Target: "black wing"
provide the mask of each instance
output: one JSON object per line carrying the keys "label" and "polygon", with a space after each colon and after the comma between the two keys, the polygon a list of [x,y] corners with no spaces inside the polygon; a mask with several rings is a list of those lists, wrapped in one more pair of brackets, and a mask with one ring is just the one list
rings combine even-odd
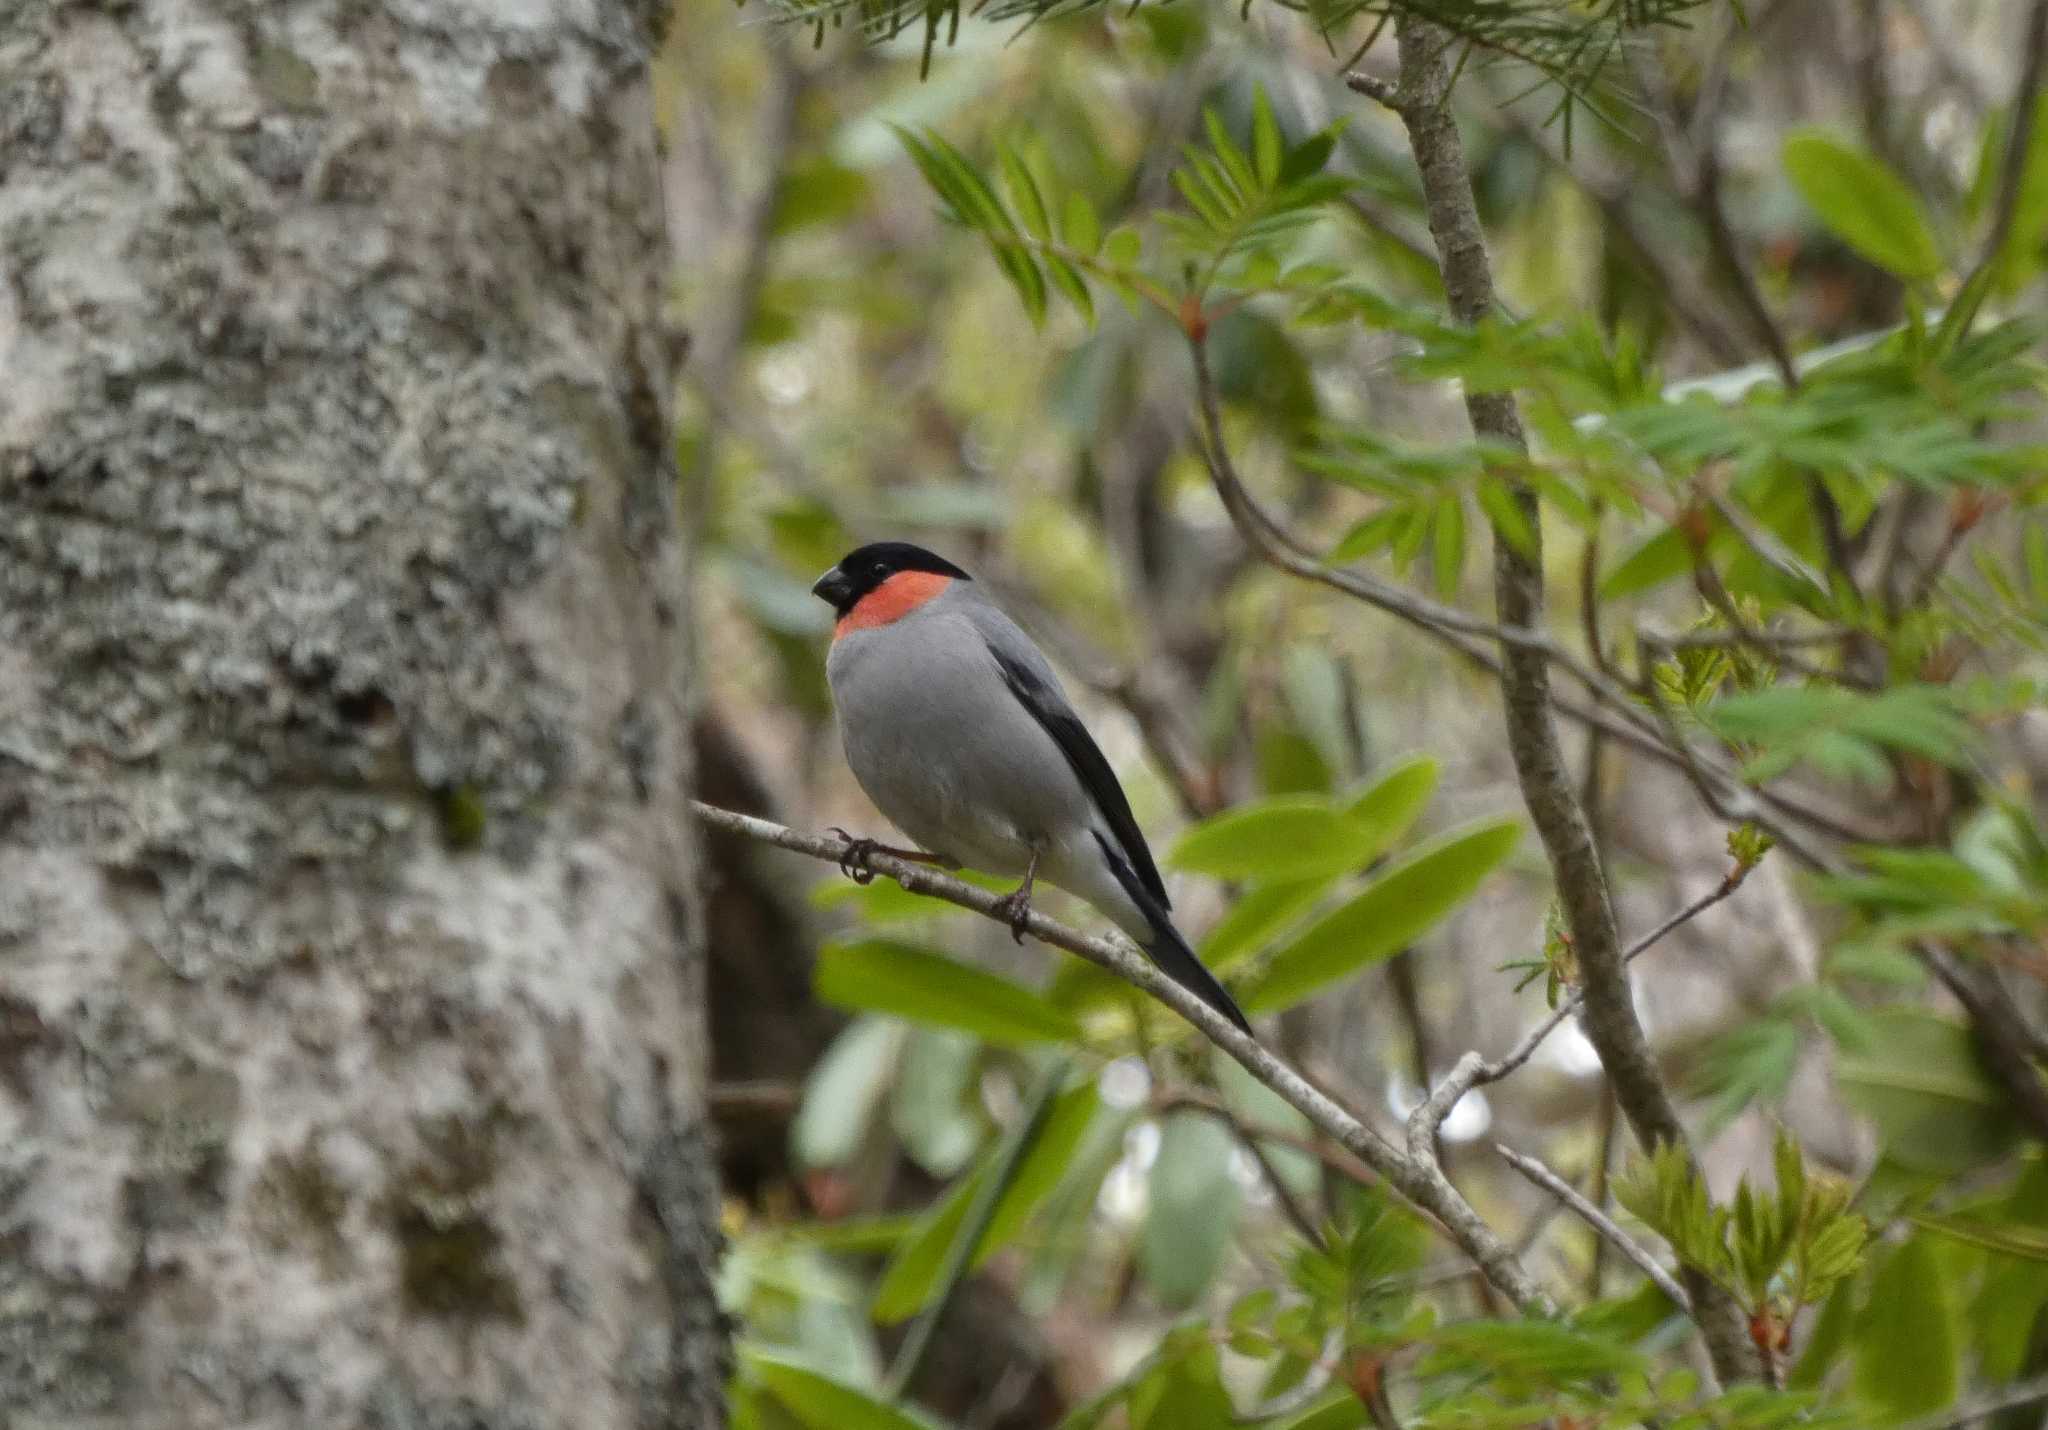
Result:
{"label": "black wing", "polygon": [[1062,750],[1067,760],[1105,818],[1133,872],[1162,910],[1171,908],[1164,884],[1118,780],[1088,731],[1051,686],[1028,667],[990,646],[1007,686]]}

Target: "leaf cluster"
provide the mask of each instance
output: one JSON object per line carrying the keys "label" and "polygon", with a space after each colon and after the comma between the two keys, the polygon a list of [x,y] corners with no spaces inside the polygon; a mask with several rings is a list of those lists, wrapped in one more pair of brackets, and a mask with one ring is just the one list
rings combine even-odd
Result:
{"label": "leaf cluster", "polygon": [[1668,1144],[1655,1149],[1615,1182],[1616,1199],[1669,1243],[1682,1264],[1723,1288],[1754,1317],[1778,1307],[1777,1322],[1784,1324],[1791,1309],[1824,1301],[1837,1283],[1857,1271],[1870,1230],[1864,1218],[1850,1210],[1851,1189],[1833,1181],[1809,1177],[1797,1143],[1781,1129],[1774,1145],[1775,1191],[1758,1191],[1744,1178],[1731,1205],[1716,1204],[1684,1149]]}

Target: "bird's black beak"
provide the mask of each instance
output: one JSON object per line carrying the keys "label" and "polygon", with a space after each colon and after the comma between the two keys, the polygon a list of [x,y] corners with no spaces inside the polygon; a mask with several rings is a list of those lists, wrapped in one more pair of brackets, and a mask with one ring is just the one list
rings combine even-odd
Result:
{"label": "bird's black beak", "polygon": [[852,604],[854,592],[853,582],[835,565],[822,575],[811,588],[812,593],[842,613]]}

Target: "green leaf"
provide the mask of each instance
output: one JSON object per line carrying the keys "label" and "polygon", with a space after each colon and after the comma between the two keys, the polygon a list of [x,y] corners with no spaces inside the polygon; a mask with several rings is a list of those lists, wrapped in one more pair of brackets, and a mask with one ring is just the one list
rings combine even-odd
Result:
{"label": "green leaf", "polygon": [[1599,594],[1602,600],[1616,600],[1654,587],[1692,570],[1691,550],[1683,534],[1672,526],[1642,541],[1608,571],[1601,579]]}
{"label": "green leaf", "polygon": [[1078,190],[1069,191],[1065,200],[1062,227],[1063,241],[1074,251],[1092,258],[1099,251],[1102,242],[1100,226],[1094,206],[1085,194]]}
{"label": "green leaf", "polygon": [[2042,245],[2048,241],[2048,95],[2037,97],[2033,131],[2015,200],[2012,223],[1990,268],[2001,291],[2014,292],[2039,269]]}
{"label": "green leaf", "polygon": [[878,1400],[871,1392],[830,1377],[797,1362],[751,1346],[741,1351],[746,1370],[810,1430],[936,1430],[936,1422]]}
{"label": "green leaf", "polygon": [[1057,254],[1047,253],[1044,258],[1046,272],[1074,306],[1086,323],[1093,324],[1095,315],[1091,294],[1079,271],[1065,258]]}
{"label": "green leaf", "polygon": [[1519,820],[1505,818],[1483,821],[1446,834],[1370,883],[1360,895],[1313,925],[1275,957],[1265,977],[1242,1000],[1248,1011],[1269,1012],[1289,1007],[1370,962],[1390,956],[1446,916],[1512,851],[1522,832]]}
{"label": "green leaf", "polygon": [[1405,836],[1428,803],[1437,785],[1441,767],[1436,759],[1427,755],[1416,755],[1394,765],[1348,807],[1347,814],[1371,830],[1377,845],[1376,853],[1384,852]]}
{"label": "green leaf", "polygon": [[1554,1385],[1640,1371],[1644,1360],[1633,1350],[1552,1320],[1471,1320],[1439,1327],[1431,1336],[1432,1354],[1424,1361],[1424,1372],[1443,1370],[1469,1376],[1477,1367],[1488,1367],[1498,1374]]}
{"label": "green leaf", "polygon": [[1279,181],[1284,154],[1284,142],[1268,97],[1262,86],[1254,89],[1252,116],[1254,169],[1261,186],[1270,189]]}
{"label": "green leaf", "polygon": [[1433,544],[1432,561],[1439,597],[1447,601],[1455,599],[1461,584],[1465,555],[1465,520],[1462,499],[1453,492],[1439,502],[1433,522]]}
{"label": "green leaf", "polygon": [[2048,1262],[2048,1232],[2038,1228],[2027,1228],[1978,1218],[1926,1214],[1910,1217],[1914,1222],[1943,1236],[2007,1256],[2038,1262]]}
{"label": "green leaf", "polygon": [[827,945],[820,953],[813,984],[820,999],[842,1007],[894,1015],[920,1022],[972,1032],[992,1042],[1014,1045],[1048,1041],[1072,1041],[1080,1036],[1079,1024],[1031,991],[991,973],[969,967],[936,952],[892,940],[874,939]]}
{"label": "green leaf", "polygon": [[1911,189],[1880,159],[1823,131],[1803,128],[1786,139],[1782,158],[1789,177],[1805,201],[1834,233],[1863,255],[1903,279],[1929,279],[1939,272],[1943,262],[1925,213]]}
{"label": "green leaf", "polygon": [[1477,500],[1496,534],[1523,556],[1532,556],[1536,550],[1536,534],[1530,518],[1506,483],[1499,478],[1488,476],[1481,479],[1476,490]]}
{"label": "green leaf", "polygon": [[1968,1028],[1924,1011],[1894,1007],[1872,1013],[1873,1051],[1859,1055],[1843,1054],[1837,1065],[1837,1077],[1847,1102],[1875,1122],[1888,1156],[1908,1168],[1932,1174],[1954,1174],[2010,1154],[2015,1132],[2006,1098],[1979,1062]]}
{"label": "green leaf", "polygon": [[1278,177],[1283,186],[1292,184],[1319,172],[1327,161],[1334,149],[1337,130],[1333,127],[1313,134],[1287,151]]}
{"label": "green leaf", "polygon": [[1251,160],[1238,148],[1213,110],[1205,108],[1203,118],[1217,161],[1235,192],[1228,196],[1238,198],[1256,194],[1263,187],[1255,174]]}
{"label": "green leaf", "polygon": [[[972,1259],[977,1267],[1019,1234],[1033,1212],[1049,1198],[1068,1168],[1075,1151],[1101,1104],[1094,1083],[1085,1081],[1061,1094],[1006,1190]],[[899,1245],[876,1289],[871,1312],[878,1324],[896,1324],[916,1314],[929,1302],[949,1247],[959,1235],[968,1212],[1002,1152],[1000,1144],[978,1161],[975,1170],[955,1183],[942,1201],[921,1219],[916,1230]]]}
{"label": "green leaf", "polygon": [[1334,870],[1320,877],[1296,882],[1265,883],[1239,896],[1224,916],[1210,930],[1200,945],[1201,960],[1213,971],[1225,970],[1261,947],[1265,941],[1308,910],[1339,879],[1341,871]]}
{"label": "green leaf", "polygon": [[1927,1238],[1917,1236],[1901,1245],[1877,1270],[1855,1332],[1854,1387],[1860,1398],[1900,1419],[1930,1413],[1952,1406],[1957,1392],[1957,1338],[1944,1269]]}
{"label": "green leaf", "polygon": [[1224,879],[1268,879],[1292,881],[1361,868],[1376,853],[1371,830],[1319,795],[1285,795],[1240,806],[1208,818],[1188,830],[1171,849],[1166,861],[1170,867]]}
{"label": "green leaf", "polygon": [[1051,229],[1046,205],[1036,182],[1024,160],[1010,145],[999,145],[998,155],[1005,182],[1020,222],[1027,233],[1042,240],[1051,238]]}
{"label": "green leaf", "polygon": [[1133,227],[1127,225],[1118,227],[1109,233],[1103,245],[1102,254],[1108,264],[1117,269],[1135,269],[1141,261],[1143,244],[1142,235]]}
{"label": "green leaf", "polygon": [[1196,1299],[1210,1284],[1229,1245],[1241,1199],[1241,1191],[1229,1172],[1235,1140],[1221,1121],[1201,1112],[1183,1111],[1167,1118],[1162,1127],[1161,1144],[1149,1178],[1150,1204],[1138,1258],[1149,1285],[1169,1305],[1185,1305]]}

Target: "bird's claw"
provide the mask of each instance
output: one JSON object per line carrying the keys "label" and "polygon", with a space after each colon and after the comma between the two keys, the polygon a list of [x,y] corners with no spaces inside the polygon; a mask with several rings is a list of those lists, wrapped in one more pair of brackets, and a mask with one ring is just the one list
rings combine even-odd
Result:
{"label": "bird's claw", "polygon": [[872,883],[876,875],[867,862],[871,855],[880,848],[879,842],[869,838],[853,836],[841,827],[829,827],[828,831],[846,843],[837,861],[840,871],[858,885],[865,886]]}
{"label": "bird's claw", "polygon": [[1015,942],[1021,944],[1031,912],[1030,894],[1022,889],[997,899],[992,911],[996,916],[1009,924]]}

